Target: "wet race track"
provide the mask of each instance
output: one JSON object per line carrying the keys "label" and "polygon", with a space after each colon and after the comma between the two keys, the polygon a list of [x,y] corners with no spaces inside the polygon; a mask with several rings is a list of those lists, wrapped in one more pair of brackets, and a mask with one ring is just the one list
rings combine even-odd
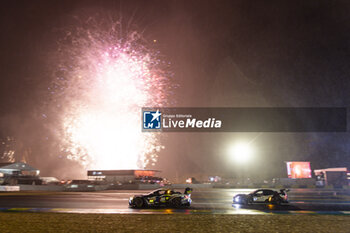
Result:
{"label": "wet race track", "polygon": [[193,203],[190,208],[172,209],[162,208],[132,209],[128,207],[128,201],[130,197],[136,194],[147,193],[151,190],[129,190],[94,192],[66,192],[58,193],[40,192],[0,193],[0,211],[6,212],[10,211],[37,212],[53,212],[76,213],[101,213],[158,214],[333,214],[350,215],[350,191],[330,191],[310,189],[294,189],[288,193],[290,203],[279,206],[262,204],[255,204],[247,206],[232,205],[232,200],[233,196],[239,193],[249,193],[254,189],[198,189],[193,191],[192,196]]}

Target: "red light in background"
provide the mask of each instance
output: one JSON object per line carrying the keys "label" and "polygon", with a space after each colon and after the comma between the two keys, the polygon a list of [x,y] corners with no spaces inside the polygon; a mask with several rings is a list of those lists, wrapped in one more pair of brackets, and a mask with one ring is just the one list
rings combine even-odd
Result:
{"label": "red light in background", "polygon": [[311,171],[310,162],[286,162],[287,168],[288,178],[296,179],[301,178],[311,178]]}

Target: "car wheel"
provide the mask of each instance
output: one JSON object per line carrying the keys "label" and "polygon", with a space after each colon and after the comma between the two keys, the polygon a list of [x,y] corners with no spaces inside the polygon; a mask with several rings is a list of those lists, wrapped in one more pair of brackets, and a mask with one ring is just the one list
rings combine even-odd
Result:
{"label": "car wheel", "polygon": [[182,207],[181,206],[181,199],[179,198],[175,198],[171,201],[171,205],[176,208]]}
{"label": "car wheel", "polygon": [[18,183],[18,181],[16,179],[12,178],[11,178],[9,182],[9,185],[17,185]]}
{"label": "car wheel", "polygon": [[273,202],[274,204],[279,205],[281,204],[281,202],[280,198],[275,198]]}
{"label": "car wheel", "polygon": [[137,208],[142,208],[144,206],[144,202],[142,198],[136,198],[134,201],[134,206]]}

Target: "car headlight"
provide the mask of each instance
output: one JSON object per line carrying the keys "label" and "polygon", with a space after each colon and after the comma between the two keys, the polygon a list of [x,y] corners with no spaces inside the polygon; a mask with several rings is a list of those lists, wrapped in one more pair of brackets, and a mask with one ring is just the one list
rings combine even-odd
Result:
{"label": "car headlight", "polygon": [[236,202],[240,202],[240,196],[238,196],[234,198],[235,203]]}

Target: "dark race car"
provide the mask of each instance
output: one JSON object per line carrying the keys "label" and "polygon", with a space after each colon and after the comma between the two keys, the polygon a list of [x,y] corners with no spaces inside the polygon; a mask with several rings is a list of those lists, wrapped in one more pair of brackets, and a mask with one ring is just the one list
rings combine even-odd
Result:
{"label": "dark race car", "polygon": [[135,195],[134,197],[130,197],[129,202],[129,206],[135,208],[158,207],[162,206],[171,207],[177,208],[185,206],[189,207],[190,206],[192,201],[191,198],[191,193],[192,189],[188,188],[186,188],[184,194],[180,193],[182,192],[177,192],[171,189],[158,189],[148,194],[142,195]]}
{"label": "dark race car", "polygon": [[284,189],[279,190],[281,191],[277,191],[269,189],[259,189],[247,194],[238,194],[233,197],[233,204],[241,204],[246,205],[256,203],[267,203],[279,205],[283,203],[288,203],[288,199],[287,192],[290,190]]}

